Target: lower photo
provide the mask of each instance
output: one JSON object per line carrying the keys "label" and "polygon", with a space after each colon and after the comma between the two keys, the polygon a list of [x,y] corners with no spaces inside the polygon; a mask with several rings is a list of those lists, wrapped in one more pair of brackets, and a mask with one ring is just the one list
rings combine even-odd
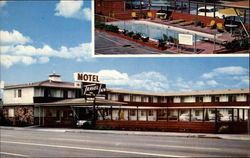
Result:
{"label": "lower photo", "polygon": [[[249,156],[249,136],[250,130],[249,116],[250,112],[249,105],[249,58],[147,58],[143,59],[139,58],[100,58],[90,62],[70,63],[66,60],[49,64],[52,68],[41,69],[39,65],[35,64],[31,67],[17,65],[7,68],[3,68],[2,88],[1,95],[1,153],[5,156],[19,154],[25,157],[53,156],[60,157],[100,157],[104,156],[109,157],[183,157],[237,156],[244,157]],[[26,67],[27,71],[23,72],[22,67]],[[62,69],[62,65],[67,65],[67,68]]]}

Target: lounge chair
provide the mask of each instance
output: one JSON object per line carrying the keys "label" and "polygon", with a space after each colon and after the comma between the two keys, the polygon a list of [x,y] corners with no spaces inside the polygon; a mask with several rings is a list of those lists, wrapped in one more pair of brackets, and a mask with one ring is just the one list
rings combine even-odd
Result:
{"label": "lounge chair", "polygon": [[177,20],[173,20],[168,23],[175,24],[180,23],[186,21],[183,19],[179,19]]}
{"label": "lounge chair", "polygon": [[216,25],[218,32],[224,32],[224,28],[225,30],[223,23],[217,23]]}
{"label": "lounge chair", "polygon": [[214,28],[216,24],[215,20],[211,20],[209,24],[206,26],[212,29]]}
{"label": "lounge chair", "polygon": [[153,17],[153,16],[152,12],[147,12],[147,14],[148,18],[152,19]]}
{"label": "lounge chair", "polygon": [[131,15],[133,19],[138,19],[136,12],[131,12]]}
{"label": "lounge chair", "polygon": [[190,25],[194,23],[194,21],[187,21],[179,23],[179,25],[184,26]]}

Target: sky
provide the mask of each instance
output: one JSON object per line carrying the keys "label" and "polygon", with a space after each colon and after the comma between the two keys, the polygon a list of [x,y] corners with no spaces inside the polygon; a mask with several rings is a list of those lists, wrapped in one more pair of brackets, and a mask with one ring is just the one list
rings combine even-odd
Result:
{"label": "sky", "polygon": [[96,58],[92,56],[93,47],[91,33],[91,1],[75,1],[70,1],[0,1],[0,34],[1,42],[0,46],[1,56],[1,89],[4,85],[13,84],[20,84],[46,80],[48,75],[54,72],[62,75],[62,80],[73,82],[73,72],[87,72],[99,74],[101,82],[106,83],[108,88],[114,88],[154,92],[189,91],[220,89],[232,89],[249,88],[249,59],[246,57],[148,57],[114,57]]}

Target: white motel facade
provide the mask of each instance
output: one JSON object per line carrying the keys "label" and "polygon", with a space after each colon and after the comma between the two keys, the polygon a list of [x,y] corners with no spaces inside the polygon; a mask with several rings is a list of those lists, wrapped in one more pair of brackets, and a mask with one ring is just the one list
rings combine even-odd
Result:
{"label": "white motel facade", "polygon": [[[217,133],[222,126],[227,126],[231,133],[246,133],[248,129],[249,103],[249,89],[238,89],[216,90],[201,91],[157,93],[106,88],[106,91],[101,94],[96,96],[96,99],[82,95],[82,87],[76,82],[65,82],[61,80],[60,75],[56,74],[51,74],[47,80],[25,84],[5,86],[3,96],[3,107],[2,105],[4,125],[25,126],[36,125],[50,127],[75,127],[78,120],[91,120],[93,117],[93,111],[96,111],[96,126],[99,128],[110,128],[115,129],[138,130],[173,131],[197,132],[212,133]],[[94,80],[99,82],[97,76],[88,76]],[[81,76],[83,79],[87,79],[87,76]]]}

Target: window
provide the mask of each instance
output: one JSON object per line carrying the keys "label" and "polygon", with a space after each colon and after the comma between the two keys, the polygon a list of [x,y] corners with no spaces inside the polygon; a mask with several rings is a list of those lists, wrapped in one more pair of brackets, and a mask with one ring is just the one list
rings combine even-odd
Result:
{"label": "window", "polygon": [[154,116],[153,110],[149,110],[148,112],[148,116]]}
{"label": "window", "polygon": [[244,120],[247,121],[248,119],[248,109],[244,109]]}
{"label": "window", "polygon": [[205,109],[204,116],[204,121],[216,122],[215,121],[215,109]]}
{"label": "window", "polygon": [[145,96],[143,97],[142,98],[142,102],[149,102],[149,97]]}
{"label": "window", "polygon": [[171,121],[177,121],[178,119],[178,110],[168,110],[168,120]]}
{"label": "window", "polygon": [[18,96],[19,98],[22,97],[22,90],[20,89],[18,89]]}
{"label": "window", "polygon": [[14,117],[14,108],[10,108],[9,110],[8,108],[8,117]]}
{"label": "window", "polygon": [[196,97],[196,102],[203,102],[203,97]]}
{"label": "window", "polygon": [[130,95],[124,95],[124,101],[130,101]]}
{"label": "window", "polygon": [[179,119],[181,121],[189,121],[190,120],[190,116],[189,109],[182,109],[184,110],[180,110],[180,114]]}
{"label": "window", "polygon": [[136,116],[136,110],[130,110],[129,115],[132,116]]}
{"label": "window", "polygon": [[22,97],[22,90],[20,89],[16,90],[14,90],[14,98],[18,98],[17,97],[19,98]]}
{"label": "window", "polygon": [[158,101],[158,97],[153,97],[153,103],[157,103]]}
{"label": "window", "polygon": [[167,110],[165,109],[162,109],[158,110],[157,115],[158,113],[158,120],[167,120]]}
{"label": "window", "polygon": [[234,119],[233,117],[234,121],[238,121],[238,109],[233,109],[234,111]]}
{"label": "window", "polygon": [[218,121],[232,121],[232,109],[217,109],[217,117]]}
{"label": "window", "polygon": [[191,121],[202,121],[203,119],[203,109],[192,109],[191,112]]}
{"label": "window", "polygon": [[145,110],[141,110],[141,116],[146,116],[146,111]]}

